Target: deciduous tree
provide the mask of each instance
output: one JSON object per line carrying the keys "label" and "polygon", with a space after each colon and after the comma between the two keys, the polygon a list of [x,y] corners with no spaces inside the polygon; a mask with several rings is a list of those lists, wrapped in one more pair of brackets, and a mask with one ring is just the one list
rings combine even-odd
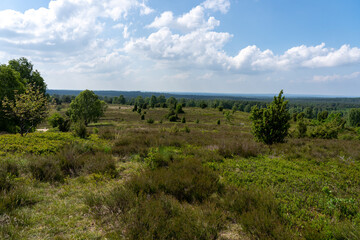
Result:
{"label": "deciduous tree", "polygon": [[100,100],[96,94],[92,91],[88,90],[84,90],[86,91],[83,91],[71,102],[68,114],[70,117],[72,121],[77,122],[82,121],[86,126],[91,122],[97,122],[102,115],[103,117],[106,107],[106,106],[105,102]]}
{"label": "deciduous tree", "polygon": [[34,128],[46,118],[48,111],[48,103],[47,99],[40,89],[35,87],[33,84],[28,84],[27,88],[24,93],[18,94],[15,95],[14,100],[11,100],[6,96],[2,102],[3,109],[7,117],[13,121],[20,129],[20,134],[23,136],[30,132]]}

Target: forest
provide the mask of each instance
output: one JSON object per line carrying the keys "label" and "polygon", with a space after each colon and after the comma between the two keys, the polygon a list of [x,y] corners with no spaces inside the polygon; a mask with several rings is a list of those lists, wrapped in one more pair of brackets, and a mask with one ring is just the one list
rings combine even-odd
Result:
{"label": "forest", "polygon": [[132,92],[121,92],[116,95],[103,95],[90,90],[76,92],[47,90],[45,81],[26,58],[19,58],[0,66],[0,239],[236,239],[360,239],[360,98],[288,98],[282,90],[273,97],[255,97],[203,96]]}

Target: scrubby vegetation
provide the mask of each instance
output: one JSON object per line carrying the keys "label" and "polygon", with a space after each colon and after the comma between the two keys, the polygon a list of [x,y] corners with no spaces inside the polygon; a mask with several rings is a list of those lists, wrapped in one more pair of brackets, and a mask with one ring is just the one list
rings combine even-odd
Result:
{"label": "scrubby vegetation", "polygon": [[[30,133],[25,137],[13,134],[0,135],[1,157],[0,180],[1,184],[0,205],[2,227],[0,229],[2,238],[9,239],[79,238],[122,239],[353,239],[359,238],[360,206],[360,160],[358,130],[346,124],[342,116],[330,113],[325,119],[308,119],[302,116],[291,119],[289,133],[284,143],[274,143],[269,146],[255,140],[251,132],[250,114],[238,111],[226,113],[217,109],[183,108],[185,121],[170,122],[163,117],[170,112],[168,108],[146,108],[146,118],[153,121],[142,121],[138,113],[125,105],[110,105],[98,123],[91,123],[84,127],[87,133],[84,139],[71,132],[62,132],[44,122],[42,127],[52,128],[46,133]],[[330,131],[330,125],[337,133],[337,138],[329,138],[314,134],[318,126]],[[69,105],[64,105],[57,111],[53,105],[51,112],[63,117]],[[231,114],[231,121],[227,120],[227,114]]]}
{"label": "scrubby vegetation", "polygon": [[[7,239],[250,239],[360,239],[360,150],[358,112],[353,104],[343,104],[324,109],[302,104],[294,105],[285,101],[281,92],[272,103],[260,101],[243,102],[235,100],[178,99],[174,97],[156,96],[127,99],[123,96],[112,98],[108,107],[93,92],[87,90],[76,98],[66,97],[48,97],[50,117],[38,126],[48,132],[34,132],[34,123],[24,135],[18,122],[5,123],[6,104],[2,104],[0,123],[2,129],[19,134],[0,134],[0,238]],[[17,79],[15,86],[25,94],[27,83],[12,66],[0,66],[1,74]],[[17,96],[7,91],[1,97],[14,100]],[[36,90],[41,92],[41,83]]]}

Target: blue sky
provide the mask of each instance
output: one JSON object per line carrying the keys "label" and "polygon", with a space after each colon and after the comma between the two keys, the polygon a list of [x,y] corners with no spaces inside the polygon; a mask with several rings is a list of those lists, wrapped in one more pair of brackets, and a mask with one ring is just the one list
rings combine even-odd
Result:
{"label": "blue sky", "polygon": [[276,93],[283,88],[285,93],[298,94],[307,94],[360,96],[360,4],[359,0],[292,0],[206,0],[200,1],[136,0],[36,0],[1,0],[0,5],[0,63],[7,63],[11,58],[27,57],[43,75],[50,89],[136,90],[149,91],[238,93]]}

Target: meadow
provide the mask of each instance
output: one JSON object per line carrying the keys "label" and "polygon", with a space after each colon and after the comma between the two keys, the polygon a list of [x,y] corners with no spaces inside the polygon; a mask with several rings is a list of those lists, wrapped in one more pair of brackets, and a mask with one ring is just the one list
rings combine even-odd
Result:
{"label": "meadow", "polygon": [[[46,132],[35,132],[22,137],[18,134],[0,134],[0,238],[7,239],[255,239],[360,239],[360,143],[357,130],[346,126],[339,134],[337,139],[298,138],[292,133],[284,143],[269,146],[255,141],[251,131],[250,114],[245,112],[230,112],[211,108],[183,107],[184,113],[179,115],[179,121],[171,122],[164,117],[169,110],[165,108],[143,109],[141,114],[133,111],[131,106],[113,104],[108,106],[104,117],[88,126],[89,137],[84,139],[54,130],[45,122],[39,127],[51,129]],[[63,104],[61,108],[54,108],[50,111],[64,113],[69,105]],[[295,131],[295,123],[291,122],[291,133]]]}

